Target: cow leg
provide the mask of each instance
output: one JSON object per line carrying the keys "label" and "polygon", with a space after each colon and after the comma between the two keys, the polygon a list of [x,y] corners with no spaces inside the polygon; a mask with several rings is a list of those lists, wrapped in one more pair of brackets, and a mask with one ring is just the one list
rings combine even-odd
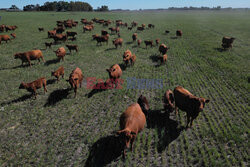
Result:
{"label": "cow leg", "polygon": [[186,129],[188,129],[188,125],[190,121],[190,116],[187,112],[187,122]]}
{"label": "cow leg", "polygon": [[45,95],[45,92],[47,92],[46,84],[44,83],[43,82],[44,92]]}
{"label": "cow leg", "polygon": [[134,136],[131,140],[131,153],[133,150],[133,144],[135,140],[135,138]]}
{"label": "cow leg", "polygon": [[28,60],[30,67],[32,67],[31,62],[32,61]]}
{"label": "cow leg", "polygon": [[176,105],[175,110],[175,114],[178,115],[178,107]]}
{"label": "cow leg", "polygon": [[194,118],[192,116],[191,118],[191,122],[190,127],[192,127],[193,122]]}
{"label": "cow leg", "polygon": [[77,88],[75,88],[74,91],[75,93],[74,98],[76,98]]}

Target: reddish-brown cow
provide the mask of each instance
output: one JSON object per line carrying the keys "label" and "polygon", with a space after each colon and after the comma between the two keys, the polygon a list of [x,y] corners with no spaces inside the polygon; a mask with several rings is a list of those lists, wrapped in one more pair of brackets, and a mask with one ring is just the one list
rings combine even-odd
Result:
{"label": "reddish-brown cow", "polygon": [[63,66],[59,67],[56,71],[52,72],[51,71],[51,76],[53,76],[57,78],[57,82],[58,82],[61,75],[63,79],[64,77],[64,67]]}
{"label": "reddish-brown cow", "polygon": [[65,80],[70,83],[71,87],[71,89],[74,89],[75,95],[74,97],[76,97],[77,89],[80,85],[80,89],[81,88],[83,79],[83,75],[81,69],[77,67],[76,69],[72,71],[70,75],[68,80]]}
{"label": "reddish-brown cow", "polygon": [[38,60],[40,64],[40,57],[44,63],[45,62],[41,50],[33,50],[31,51],[30,51],[22,53],[16,53],[14,56],[15,59],[19,59],[18,58],[22,60],[22,66],[24,62],[28,62],[31,68],[32,64],[31,66],[31,60]]}

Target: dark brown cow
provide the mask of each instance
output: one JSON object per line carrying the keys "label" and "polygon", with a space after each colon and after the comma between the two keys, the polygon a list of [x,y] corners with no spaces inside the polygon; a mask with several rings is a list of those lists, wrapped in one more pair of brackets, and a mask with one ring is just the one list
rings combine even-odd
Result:
{"label": "dark brown cow", "polygon": [[81,88],[83,79],[83,75],[81,69],[77,67],[77,68],[72,71],[70,75],[68,80],[65,80],[70,83],[71,87],[71,89],[74,89],[75,95],[74,97],[76,97],[77,89],[80,85],[80,89]]}
{"label": "dark brown cow", "polygon": [[0,32],[4,32],[5,28],[5,25],[3,24],[1,25],[0,26]]}
{"label": "dark brown cow", "polygon": [[53,29],[56,30],[56,34],[60,34],[64,32],[66,30],[62,27],[58,27]]}
{"label": "dark brown cow", "polygon": [[64,60],[64,58],[66,54],[66,51],[64,47],[61,47],[59,48],[55,51],[53,51],[57,54],[56,55],[60,61],[62,59],[63,62]]}
{"label": "dark brown cow", "polygon": [[32,64],[31,66],[31,60],[38,60],[40,64],[40,57],[43,61],[44,62],[45,62],[41,50],[33,50],[31,51],[30,51],[22,53],[16,53],[14,56],[15,59],[19,59],[18,58],[22,60],[22,66],[24,62],[28,62],[31,68]]}
{"label": "dark brown cow", "polygon": [[159,51],[162,55],[166,54],[169,48],[166,48],[168,47],[164,44],[161,44],[159,47]]}
{"label": "dark brown cow", "polygon": [[146,46],[146,49],[149,44],[152,48],[153,44],[153,41],[151,40],[145,40],[144,42]]}
{"label": "dark brown cow", "polygon": [[5,41],[6,43],[11,40],[10,36],[8,35],[0,35],[0,45],[2,41]]}
{"label": "dark brown cow", "polygon": [[167,116],[168,119],[169,117],[171,112],[172,113],[174,110],[174,96],[172,91],[171,90],[167,90],[164,95],[163,98],[163,104],[165,113]]}
{"label": "dark brown cow", "polygon": [[39,32],[44,31],[44,28],[38,28]]}
{"label": "dark brown cow", "polygon": [[[180,86],[178,86],[173,90],[175,102],[175,109],[177,114],[178,108],[186,112],[187,114],[187,123],[186,127],[187,129],[190,122],[190,127],[192,127],[193,120],[198,116],[200,112],[202,112],[204,108],[206,103],[209,103],[210,100],[201,97],[197,97],[193,95],[187,90]],[[191,117],[191,122],[190,120]]]}
{"label": "dark brown cow", "polygon": [[224,36],[222,40],[222,47],[225,48],[223,49],[232,48],[232,44],[235,39],[236,38],[228,37]]}
{"label": "dark brown cow", "polygon": [[181,30],[177,30],[176,33],[177,38],[178,36],[181,37],[182,35],[182,31]]}
{"label": "dark brown cow", "polygon": [[137,33],[133,33],[132,38],[134,43],[135,40],[136,42],[137,37]]}
{"label": "dark brown cow", "polygon": [[143,31],[144,29],[144,27],[137,27],[138,32],[139,31]]}
{"label": "dark brown cow", "polygon": [[71,50],[76,50],[74,51],[78,52],[78,45],[66,45],[66,46],[70,51],[71,54]]}
{"label": "dark brown cow", "polygon": [[113,41],[114,46],[115,44],[115,46],[117,50],[118,46],[122,47],[123,41],[123,39],[122,38],[118,38],[114,40]]}
{"label": "dark brown cow", "polygon": [[46,50],[48,46],[50,49],[53,43],[51,41],[50,43],[46,42],[45,43]]}
{"label": "dark brown cow", "polygon": [[123,145],[124,145],[123,156],[125,159],[126,153],[125,149],[130,147],[131,144],[131,151],[133,151],[133,142],[135,141],[137,134],[143,130],[146,123],[146,118],[144,112],[147,112],[149,109],[149,105],[147,100],[146,97],[145,97],[141,95],[138,100],[137,103],[131,104],[126,110],[120,117],[120,130],[116,132],[119,136]]}
{"label": "dark brown cow", "polygon": [[26,83],[22,82],[19,87],[19,89],[25,89],[30,92],[32,92],[32,95],[34,95],[36,100],[37,93],[36,90],[42,87],[44,88],[44,93],[47,92],[46,84],[46,80],[45,77],[41,77],[43,78],[40,78],[32,82],[28,83]]}
{"label": "dark brown cow", "polygon": [[99,44],[102,45],[102,42],[106,42],[108,45],[109,35],[110,34],[108,34],[104,36],[100,36],[96,37],[97,45]]}
{"label": "dark brown cow", "polygon": [[133,27],[128,27],[128,30],[132,30]]}
{"label": "dark brown cow", "polygon": [[75,32],[67,31],[66,33],[68,37],[73,37],[74,39],[77,34],[77,32]]}
{"label": "dark brown cow", "polygon": [[52,70],[51,75],[52,76],[53,76],[57,78],[57,82],[58,82],[61,75],[63,79],[64,77],[64,67],[62,66],[60,67],[55,71],[53,72]]}
{"label": "dark brown cow", "polygon": [[107,35],[109,33],[105,30],[102,30],[101,33],[101,35]]}

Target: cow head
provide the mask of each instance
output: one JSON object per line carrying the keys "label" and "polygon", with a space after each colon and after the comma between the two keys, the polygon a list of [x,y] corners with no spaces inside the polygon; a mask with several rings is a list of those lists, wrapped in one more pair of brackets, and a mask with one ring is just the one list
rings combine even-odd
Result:
{"label": "cow head", "polygon": [[112,78],[113,78],[113,76],[117,73],[117,69],[119,65],[114,65],[108,69],[105,70],[109,73],[109,77]]}
{"label": "cow head", "polygon": [[137,101],[137,102],[140,106],[141,108],[144,112],[149,110],[149,104],[145,96],[141,95],[140,96]]}
{"label": "cow head", "polygon": [[199,112],[202,112],[205,106],[205,104],[211,102],[209,101],[211,100],[207,99],[201,97],[199,98],[195,97],[197,98],[192,98],[194,104],[196,108]]}
{"label": "cow head", "polygon": [[125,144],[126,148],[129,148],[131,139],[135,138],[136,137],[136,133],[131,131],[132,130],[125,129],[123,130],[117,131],[116,134],[120,136],[121,140],[122,143]]}
{"label": "cow head", "polygon": [[26,83],[22,82],[19,87],[19,89],[25,89],[25,84]]}
{"label": "cow head", "polygon": [[173,112],[174,108],[174,99],[173,92],[171,90],[167,90],[165,94],[164,93],[163,101],[164,105],[164,109],[170,111],[168,112]]}
{"label": "cow head", "polygon": [[128,50],[124,52],[123,56],[123,60],[127,65],[128,60],[129,61],[131,57],[131,52]]}

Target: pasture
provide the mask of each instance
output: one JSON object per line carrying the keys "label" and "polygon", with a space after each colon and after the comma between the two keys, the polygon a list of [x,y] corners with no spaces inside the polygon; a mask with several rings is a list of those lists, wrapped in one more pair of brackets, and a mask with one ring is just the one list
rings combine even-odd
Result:
{"label": "pasture", "polygon": [[[34,12],[20,13],[0,12],[1,18],[0,24],[17,25],[15,32],[18,37],[7,44],[3,41],[0,47],[0,148],[0,166],[145,166],[249,166],[249,122],[250,35],[250,11],[169,11],[167,12],[114,12],[106,13]],[[120,28],[120,34],[124,41],[123,46],[116,49],[112,42],[118,35],[111,35],[108,45],[96,46],[96,41],[92,40],[92,34],[100,34],[102,29],[107,30],[103,25],[95,24],[94,31],[83,33],[81,18],[90,20],[95,18],[115,20],[119,19],[130,24],[133,21],[137,21],[139,25],[152,23],[156,28],[138,32],[138,38],[142,40],[153,40],[158,39],[169,47],[167,65],[161,65],[157,62],[158,46],[145,48],[144,42],[138,48],[136,43],[132,43],[132,35],[136,30],[130,31],[126,28]],[[117,139],[112,133],[119,130],[119,117],[129,105],[137,101],[141,93],[149,100],[150,109],[149,114],[150,119],[143,131],[138,134],[134,144],[133,152],[127,151],[126,160],[122,158]],[[178,115],[171,113],[169,122],[165,119],[163,110],[162,97],[167,89],[173,90],[179,84],[195,95],[210,99],[204,110],[194,122],[193,128],[186,130],[182,129],[186,124],[186,113],[180,110]],[[86,77],[93,77],[104,80],[108,78],[107,68],[114,64],[123,64],[122,55],[127,48],[137,55],[135,65],[124,70],[121,78],[123,79],[122,89],[112,89],[100,91],[86,89]],[[77,41],[69,41],[55,45],[50,49],[45,50],[44,42],[54,41],[47,38],[47,31],[56,27],[56,20],[74,19],[79,22],[78,27],[68,30],[78,32]],[[27,51],[41,48],[46,62],[38,64],[35,60],[32,67],[22,67],[20,59],[14,59],[14,53]],[[139,79],[162,79],[164,84],[156,89],[127,89],[127,78],[133,77]],[[48,92],[43,93],[43,89],[39,89],[37,99],[32,98],[26,90],[18,88],[21,82],[30,82],[44,76],[47,80],[47,86]],[[76,99],[67,80],[71,71],[77,67],[81,68],[84,76],[83,87],[78,89]],[[221,51],[221,41],[223,36],[235,37],[233,48],[228,51]],[[65,70],[65,78],[56,83],[50,73],[63,64]],[[56,62],[55,50],[62,46],[66,48],[67,54],[64,62]],[[77,44],[80,52],[70,54],[64,44]],[[184,32],[181,38],[175,39],[175,32],[178,28]],[[40,33],[37,27],[42,27],[46,30]],[[170,34],[164,34],[165,30],[169,30]]]}

